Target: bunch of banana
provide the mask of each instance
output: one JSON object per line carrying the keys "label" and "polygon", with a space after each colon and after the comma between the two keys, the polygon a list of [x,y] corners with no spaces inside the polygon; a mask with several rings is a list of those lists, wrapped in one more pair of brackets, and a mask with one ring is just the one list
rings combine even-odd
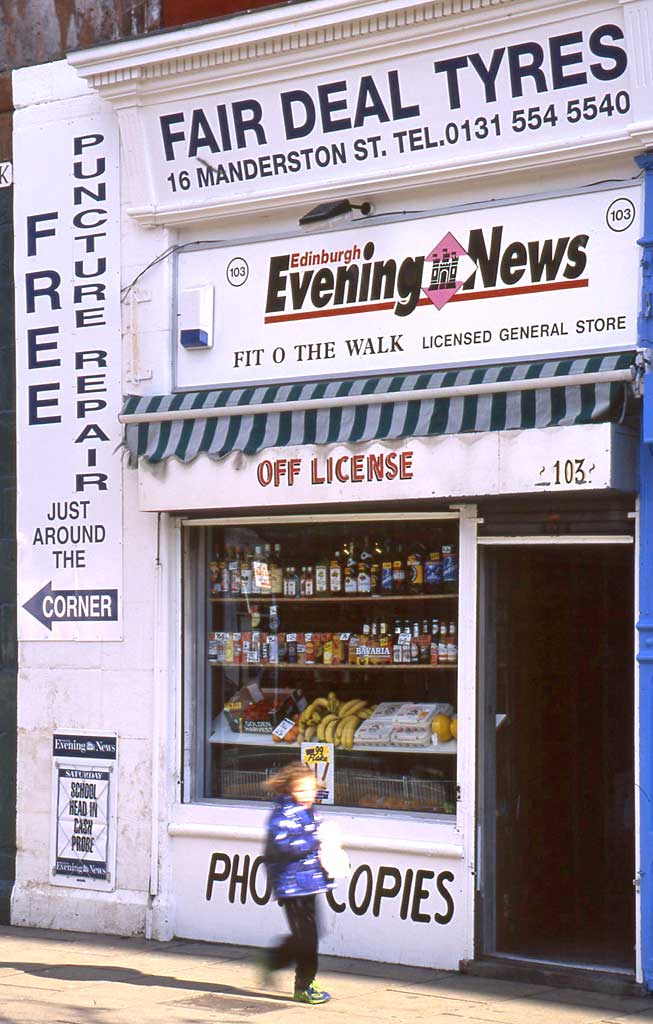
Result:
{"label": "bunch of banana", "polygon": [[331,691],[326,698],[318,697],[311,702],[302,713],[299,720],[299,742],[309,742],[316,738],[325,740],[321,727],[327,718],[336,717],[341,704],[335,692]]}
{"label": "bunch of banana", "polygon": [[339,700],[336,694],[332,690],[326,698],[318,697],[303,711],[299,721],[299,742],[309,742],[315,739],[322,742],[333,743],[346,749],[351,749],[353,745],[354,733],[360,722],[370,717],[375,707],[369,707],[367,701],[358,698],[343,702]]}
{"label": "bunch of banana", "polygon": [[345,749],[352,749],[355,732],[361,722],[369,717],[373,713],[367,701],[360,699],[352,699],[340,707],[339,718],[334,731],[334,742]]}

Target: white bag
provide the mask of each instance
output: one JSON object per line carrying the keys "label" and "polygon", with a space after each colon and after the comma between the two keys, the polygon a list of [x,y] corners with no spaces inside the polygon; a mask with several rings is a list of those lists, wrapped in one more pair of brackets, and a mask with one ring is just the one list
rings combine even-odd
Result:
{"label": "white bag", "polygon": [[349,877],[351,870],[348,855],[342,846],[339,829],[333,821],[321,823],[318,830],[318,835],[320,842],[319,857],[320,863],[328,877],[335,879],[343,879]]}

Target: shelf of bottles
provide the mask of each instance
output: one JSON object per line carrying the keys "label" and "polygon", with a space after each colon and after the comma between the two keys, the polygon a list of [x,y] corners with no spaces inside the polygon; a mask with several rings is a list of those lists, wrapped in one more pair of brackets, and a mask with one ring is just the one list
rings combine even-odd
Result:
{"label": "shelf of bottles", "polygon": [[[455,520],[390,523],[381,537],[371,537],[363,523],[344,529],[339,525],[207,528],[207,732],[211,770],[206,795],[260,797],[263,791],[252,780],[297,757],[302,741],[331,742],[342,771],[378,778],[378,788],[421,783],[446,778],[448,787],[455,780],[457,744],[454,733],[435,734],[435,718],[455,719],[458,656],[457,637],[458,583],[457,524]],[[341,784],[336,790],[347,805],[358,803]],[[431,801],[420,808],[412,798],[409,809],[442,810]],[[410,714],[422,715],[427,721],[412,730]],[[397,710],[399,727],[393,728],[393,719],[381,719]],[[365,784],[365,799],[369,801],[372,783]]]}

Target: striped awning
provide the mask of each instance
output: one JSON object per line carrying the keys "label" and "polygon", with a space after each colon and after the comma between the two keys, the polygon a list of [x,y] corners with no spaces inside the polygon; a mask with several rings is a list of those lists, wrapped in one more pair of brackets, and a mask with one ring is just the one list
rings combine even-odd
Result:
{"label": "striped awning", "polygon": [[156,463],[172,457],[187,463],[202,453],[219,460],[235,450],[252,455],[264,448],[297,445],[324,445],[398,439],[412,437],[622,421],[634,413],[635,352],[577,358],[483,366],[335,380],[213,390],[126,398],[120,420],[126,425],[126,445],[132,457]]}

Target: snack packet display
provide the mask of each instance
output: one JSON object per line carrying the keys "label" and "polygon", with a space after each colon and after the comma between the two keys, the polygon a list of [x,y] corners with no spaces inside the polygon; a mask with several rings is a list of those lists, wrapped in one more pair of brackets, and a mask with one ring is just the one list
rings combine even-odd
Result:
{"label": "snack packet display", "polygon": [[391,719],[378,721],[372,716],[366,721],[362,722],[356,731],[354,737],[354,746],[377,745],[389,745],[392,729],[392,723]]}
{"label": "snack packet display", "polygon": [[428,722],[426,726],[414,724],[400,724],[393,727],[390,740],[392,745],[407,747],[425,747],[431,745],[431,729]]}

